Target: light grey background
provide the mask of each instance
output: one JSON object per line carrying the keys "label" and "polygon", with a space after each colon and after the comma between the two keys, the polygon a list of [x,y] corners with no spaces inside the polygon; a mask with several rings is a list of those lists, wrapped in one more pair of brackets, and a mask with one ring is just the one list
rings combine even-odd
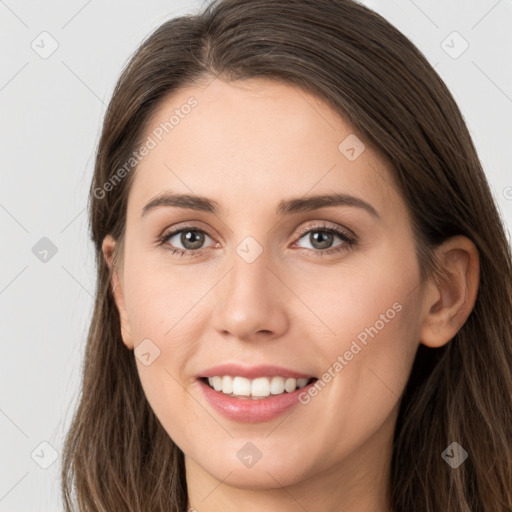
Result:
{"label": "light grey background", "polygon": [[[77,399],[83,352],[95,289],[94,252],[88,235],[86,201],[104,111],[123,65],[145,36],[169,18],[200,8],[203,2],[158,0],[101,2],[97,0],[49,1],[45,2],[0,0],[0,46],[3,50],[0,76],[1,150],[0,220],[2,229],[0,292],[2,356],[0,360],[1,391],[0,400],[0,512],[62,511],[59,486],[61,444]],[[455,96],[468,124],[508,231],[512,225],[512,174],[509,161],[512,132],[512,0],[368,0],[363,2],[382,14],[410,38],[429,59]],[[43,263],[32,251],[35,245],[46,236],[58,250]],[[51,56],[46,55],[56,43],[58,47]]]}

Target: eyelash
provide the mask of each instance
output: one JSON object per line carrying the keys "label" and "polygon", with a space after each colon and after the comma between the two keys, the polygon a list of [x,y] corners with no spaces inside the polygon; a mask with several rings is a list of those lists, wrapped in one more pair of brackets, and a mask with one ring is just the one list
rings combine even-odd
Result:
{"label": "eyelash", "polygon": [[[305,248],[306,253],[317,257],[321,257],[327,254],[338,253],[343,251],[352,249],[356,243],[356,239],[343,231],[333,227],[325,225],[319,225],[302,229],[298,235],[298,241],[306,234],[313,232],[326,232],[334,234],[341,238],[345,243],[333,248],[318,250]],[[162,246],[171,238],[175,235],[185,231],[190,231],[201,232],[209,236],[207,232],[194,226],[182,226],[178,229],[164,234],[158,238],[158,246]],[[177,248],[166,248],[173,255],[177,254],[180,257],[193,257],[200,256],[204,249],[192,250],[185,250]]]}

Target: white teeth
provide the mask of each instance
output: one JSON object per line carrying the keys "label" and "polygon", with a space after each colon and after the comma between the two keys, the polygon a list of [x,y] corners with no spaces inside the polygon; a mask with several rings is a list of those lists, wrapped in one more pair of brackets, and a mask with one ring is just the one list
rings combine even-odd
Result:
{"label": "white teeth", "polygon": [[297,388],[299,388],[299,389],[307,385],[309,379],[305,378],[300,378],[302,379],[297,379]]}
{"label": "white teeth", "polygon": [[296,387],[296,379],[294,378],[287,378],[285,382],[285,390],[289,393],[295,391]]}
{"label": "white teeth", "polygon": [[294,379],[296,378],[285,378],[280,376],[268,377],[262,377],[251,380],[243,377],[238,376],[234,377],[230,376],[216,376],[208,378],[208,383],[216,390],[228,395],[235,396],[262,398],[272,395],[279,395],[285,392],[290,393],[307,385],[310,379],[306,378]]}
{"label": "white teeth", "polygon": [[273,395],[281,394],[284,392],[285,388],[285,379],[282,377],[276,376],[278,377],[273,377],[271,383],[270,390]]}
{"label": "white teeth", "polygon": [[268,379],[264,377],[260,378],[257,378],[252,381],[251,390],[251,395],[259,397],[268,397],[270,394],[270,383]]}
{"label": "white teeth", "polygon": [[216,376],[212,378],[212,382],[209,384],[213,385],[213,386],[216,391],[220,391],[222,388],[221,382],[221,378],[217,376]]}
{"label": "white teeth", "polygon": [[251,381],[246,378],[237,376],[233,380],[232,393],[239,396],[249,396],[251,393]]}
{"label": "white teeth", "polygon": [[233,391],[233,378],[230,376],[223,376],[222,379],[222,391],[227,394],[231,394]]}

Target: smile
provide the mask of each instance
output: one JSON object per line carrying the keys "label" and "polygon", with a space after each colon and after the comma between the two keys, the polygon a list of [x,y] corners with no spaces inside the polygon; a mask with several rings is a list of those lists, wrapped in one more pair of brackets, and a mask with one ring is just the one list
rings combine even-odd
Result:
{"label": "smile", "polygon": [[271,395],[281,395],[285,393],[291,393],[306,386],[311,383],[314,378],[301,378],[297,379],[292,377],[275,376],[271,377],[260,377],[251,379],[240,376],[235,376],[225,375],[223,376],[215,376],[203,379],[211,388],[215,390],[231,397],[250,399],[261,399],[269,397]]}

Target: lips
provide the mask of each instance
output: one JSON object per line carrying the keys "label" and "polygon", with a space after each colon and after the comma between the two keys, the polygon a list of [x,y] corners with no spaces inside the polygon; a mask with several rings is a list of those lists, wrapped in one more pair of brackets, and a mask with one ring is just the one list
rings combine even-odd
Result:
{"label": "lips", "polygon": [[[247,397],[232,397],[213,389],[201,379],[198,380],[200,389],[204,398],[214,411],[231,420],[240,423],[257,423],[270,421],[277,418],[294,407],[299,405],[299,395],[302,393],[308,393],[310,387],[315,386],[316,380],[302,388],[290,393],[285,393],[265,398],[255,399],[251,399]],[[303,410],[308,409],[304,406]]]}
{"label": "lips", "polygon": [[[299,405],[299,394],[307,391],[309,387],[314,385],[318,379],[313,376],[287,368],[272,365],[246,366],[239,364],[224,364],[207,369],[196,377],[204,397],[210,406],[219,413],[232,420],[244,423],[253,423],[269,421],[276,418],[295,406]],[[268,393],[268,389],[264,392],[260,390],[258,394],[267,396],[254,396],[247,390],[243,391],[246,396],[237,396],[233,394],[227,394],[221,390],[213,389],[208,381],[219,381],[220,375],[233,381],[233,386],[236,388],[235,379],[246,381],[263,381],[268,379],[273,384],[285,379],[287,383],[301,382],[302,388],[285,390],[280,389],[274,390],[276,394]]]}
{"label": "lips", "polygon": [[224,364],[213,367],[206,370],[197,376],[198,379],[219,376],[228,375],[233,377],[240,376],[251,380],[260,377],[270,377],[279,376],[287,378],[305,379],[317,378],[313,375],[307,374],[290,369],[274,365],[268,365],[246,366],[234,363],[232,364]]}

